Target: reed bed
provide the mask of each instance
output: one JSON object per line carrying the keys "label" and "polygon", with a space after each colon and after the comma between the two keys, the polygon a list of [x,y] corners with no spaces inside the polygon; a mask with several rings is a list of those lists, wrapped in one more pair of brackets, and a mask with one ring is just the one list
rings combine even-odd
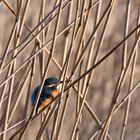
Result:
{"label": "reed bed", "polygon": [[[92,140],[96,139],[103,140],[135,140],[140,139],[140,118],[139,101],[140,97],[139,93],[140,89],[140,41],[140,0],[105,0],[107,1],[99,0],[42,0],[38,1],[24,0],[0,0],[0,15],[1,19],[0,26],[0,112],[0,140],[54,140]],[[35,112],[37,105],[45,79],[52,76],[64,81],[69,79],[68,83],[63,82],[60,94],[48,105],[40,112],[36,114]],[[31,94],[36,85],[40,86],[35,105],[31,107]]]}

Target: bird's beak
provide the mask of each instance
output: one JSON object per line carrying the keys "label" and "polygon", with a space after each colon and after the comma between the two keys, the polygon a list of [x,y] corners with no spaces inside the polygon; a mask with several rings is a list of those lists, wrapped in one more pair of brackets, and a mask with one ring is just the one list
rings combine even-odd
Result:
{"label": "bird's beak", "polygon": [[72,80],[67,79],[69,80],[61,81],[60,82],[61,85],[63,82],[67,83],[71,81]]}
{"label": "bird's beak", "polygon": [[[60,81],[59,83],[55,84],[53,84],[47,87],[49,87],[58,86],[62,84],[64,81]],[[72,80],[65,80],[65,83],[67,83],[71,81]]]}

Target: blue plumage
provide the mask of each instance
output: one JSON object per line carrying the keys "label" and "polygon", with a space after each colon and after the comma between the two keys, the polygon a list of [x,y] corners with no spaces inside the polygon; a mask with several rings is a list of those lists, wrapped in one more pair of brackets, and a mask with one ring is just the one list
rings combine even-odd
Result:
{"label": "blue plumage", "polygon": [[[40,105],[42,101],[50,97],[52,93],[52,92],[51,88],[47,87],[43,87],[39,100],[38,105]],[[32,106],[34,106],[36,97],[37,97],[37,92],[38,94],[39,88],[41,86],[36,86],[32,94],[31,98],[32,102]]]}
{"label": "blue plumage", "polygon": [[51,77],[47,79],[46,79],[44,83],[45,86],[49,86],[53,84],[57,84],[61,81],[56,78],[52,77]]}
{"label": "blue plumage", "polygon": [[[38,108],[43,105],[44,105],[43,102],[47,99],[51,98],[54,91],[55,93],[57,91],[57,87],[60,82],[61,81],[56,78],[52,77],[51,77],[45,80],[43,88],[39,99],[37,107],[36,112],[38,112]],[[32,103],[32,106],[34,106],[38,91],[39,91],[40,86],[38,86],[40,85],[36,86],[32,93],[31,99]]]}

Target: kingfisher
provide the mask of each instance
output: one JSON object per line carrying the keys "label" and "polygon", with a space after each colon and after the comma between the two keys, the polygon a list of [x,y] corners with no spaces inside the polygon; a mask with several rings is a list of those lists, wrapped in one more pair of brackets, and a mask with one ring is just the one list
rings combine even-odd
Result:
{"label": "kingfisher", "polygon": [[[43,86],[39,100],[37,105],[36,112],[36,113],[41,111],[44,107],[48,105],[53,99],[54,98],[60,93],[62,83],[64,82],[62,81],[61,81],[58,79],[54,77],[50,77],[46,79]],[[39,92],[40,85],[37,85],[33,91],[32,94],[31,98],[32,104],[33,107],[35,105],[35,101],[37,96],[38,90]]]}

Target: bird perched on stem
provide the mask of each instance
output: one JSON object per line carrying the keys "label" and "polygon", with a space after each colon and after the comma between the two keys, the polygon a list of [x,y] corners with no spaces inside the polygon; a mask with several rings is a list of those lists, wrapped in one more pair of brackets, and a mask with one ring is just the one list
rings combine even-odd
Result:
{"label": "bird perched on stem", "polygon": [[[41,92],[41,93],[38,103],[36,111],[36,113],[39,112],[52,101],[52,99],[56,97],[60,92],[61,86],[63,82],[63,81],[58,80],[57,78],[51,77],[47,79],[46,79],[44,83],[43,88]],[[38,91],[39,91],[40,86],[38,84],[38,87],[37,85],[32,93],[31,99],[32,103],[32,106],[36,105],[35,104],[36,99]]]}

